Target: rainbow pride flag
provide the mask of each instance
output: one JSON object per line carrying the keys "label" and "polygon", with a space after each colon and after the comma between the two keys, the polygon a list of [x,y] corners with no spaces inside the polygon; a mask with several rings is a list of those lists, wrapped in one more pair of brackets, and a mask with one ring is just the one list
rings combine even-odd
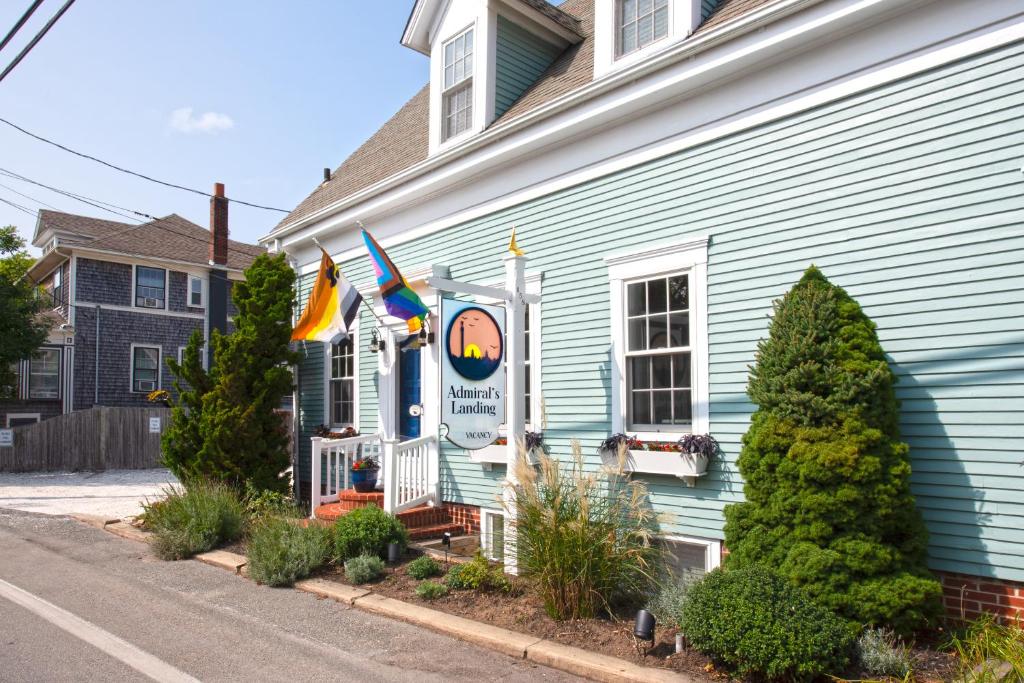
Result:
{"label": "rainbow pride flag", "polygon": [[381,294],[388,313],[407,322],[410,333],[418,332],[430,310],[426,306],[412,289],[382,248],[364,228],[362,234],[371,258]]}

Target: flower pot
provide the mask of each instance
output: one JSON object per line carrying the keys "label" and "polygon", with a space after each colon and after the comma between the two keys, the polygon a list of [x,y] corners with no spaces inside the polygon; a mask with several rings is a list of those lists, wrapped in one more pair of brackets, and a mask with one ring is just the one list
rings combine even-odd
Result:
{"label": "flower pot", "polygon": [[361,493],[369,493],[375,491],[377,480],[377,470],[351,470],[351,480],[354,490]]}

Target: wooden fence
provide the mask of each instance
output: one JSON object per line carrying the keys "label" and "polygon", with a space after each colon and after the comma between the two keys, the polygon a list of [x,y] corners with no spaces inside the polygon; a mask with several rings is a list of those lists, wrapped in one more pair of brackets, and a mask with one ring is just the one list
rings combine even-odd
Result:
{"label": "wooden fence", "polygon": [[[108,469],[142,469],[160,466],[160,435],[167,427],[171,411],[166,408],[95,407],[90,409],[57,416],[39,423],[14,428],[14,447],[0,447],[0,472],[101,470]],[[158,431],[151,431],[158,426],[150,418],[159,418]]]}

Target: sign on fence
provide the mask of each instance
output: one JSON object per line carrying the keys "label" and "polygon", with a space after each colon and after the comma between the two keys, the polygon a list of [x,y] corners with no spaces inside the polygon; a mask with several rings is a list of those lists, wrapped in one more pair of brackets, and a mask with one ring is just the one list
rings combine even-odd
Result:
{"label": "sign on fence", "polygon": [[475,450],[491,444],[498,435],[498,428],[505,420],[505,379],[504,366],[505,312],[504,307],[442,299],[441,314],[442,343],[441,356],[441,389],[442,403],[441,420],[447,427],[447,439],[456,445],[469,450]]}
{"label": "sign on fence", "polygon": [[160,433],[161,429],[161,417],[149,417],[149,433]]}
{"label": "sign on fence", "polygon": [[14,443],[14,433],[12,429],[0,429],[0,447],[13,447]]}

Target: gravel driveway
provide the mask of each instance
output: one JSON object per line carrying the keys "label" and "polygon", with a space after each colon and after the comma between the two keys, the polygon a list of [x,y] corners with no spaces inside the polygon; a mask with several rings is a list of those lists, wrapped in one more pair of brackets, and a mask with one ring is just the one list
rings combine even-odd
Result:
{"label": "gravel driveway", "polygon": [[52,515],[87,514],[122,518],[139,514],[143,499],[161,497],[163,488],[178,482],[165,468],[144,470],[114,470],[98,472],[86,472],[6,473],[0,474],[0,507]]}

